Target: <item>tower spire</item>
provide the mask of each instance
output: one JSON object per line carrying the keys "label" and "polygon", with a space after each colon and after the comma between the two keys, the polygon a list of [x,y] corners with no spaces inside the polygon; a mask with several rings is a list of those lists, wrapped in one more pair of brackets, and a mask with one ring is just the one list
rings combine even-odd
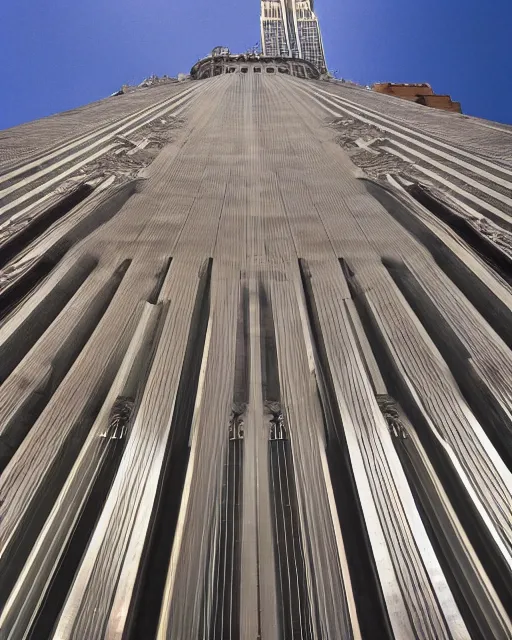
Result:
{"label": "tower spire", "polygon": [[318,19],[313,10],[313,0],[261,0],[261,28],[262,50],[265,55],[280,56],[305,59],[315,65],[322,72],[326,71],[325,57]]}

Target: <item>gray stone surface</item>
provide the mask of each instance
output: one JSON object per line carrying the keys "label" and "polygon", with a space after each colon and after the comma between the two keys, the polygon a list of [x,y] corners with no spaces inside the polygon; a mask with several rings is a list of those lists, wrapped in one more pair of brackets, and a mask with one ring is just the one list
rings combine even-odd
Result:
{"label": "gray stone surface", "polygon": [[[355,87],[251,72],[149,87],[0,133],[0,463],[0,637],[109,638],[333,638],[509,638],[512,554],[511,489],[512,398],[510,233],[512,225],[512,141],[510,127],[441,112]],[[128,398],[121,429],[111,424]]]}

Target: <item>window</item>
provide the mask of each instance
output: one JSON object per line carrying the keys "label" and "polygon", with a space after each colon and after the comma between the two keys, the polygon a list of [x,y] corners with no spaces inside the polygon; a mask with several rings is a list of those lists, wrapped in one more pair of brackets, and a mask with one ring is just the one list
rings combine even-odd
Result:
{"label": "window", "polygon": [[272,67],[267,67],[266,70],[267,73],[274,73],[275,71],[276,70]]}
{"label": "window", "polygon": [[242,67],[241,69],[241,73],[247,73],[248,71],[248,67]]}
{"label": "window", "polygon": [[261,73],[261,67],[255,67],[254,69],[254,73]]}

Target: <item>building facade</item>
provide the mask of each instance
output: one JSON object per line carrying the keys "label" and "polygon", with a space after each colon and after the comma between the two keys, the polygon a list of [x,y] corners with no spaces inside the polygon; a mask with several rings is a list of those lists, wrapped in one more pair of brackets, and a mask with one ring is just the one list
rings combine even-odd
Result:
{"label": "building facade", "polygon": [[443,95],[435,94],[431,86],[426,83],[415,84],[393,83],[388,82],[386,83],[376,83],[371,87],[375,91],[398,97],[402,99],[409,100],[430,107],[458,113],[462,112],[460,102],[453,101],[449,95]]}
{"label": "building facade", "polygon": [[350,84],[278,70],[288,56],[233,56],[223,49],[196,65],[187,79],[155,78],[99,102],[0,132],[0,631],[3,639],[274,640],[378,640],[510,638],[512,411],[512,127],[438,110]]}
{"label": "building facade", "polygon": [[317,17],[314,13],[312,0],[261,0],[261,40],[263,54],[269,56],[299,58],[304,59],[317,67],[321,73],[326,70],[326,65],[320,29]]}

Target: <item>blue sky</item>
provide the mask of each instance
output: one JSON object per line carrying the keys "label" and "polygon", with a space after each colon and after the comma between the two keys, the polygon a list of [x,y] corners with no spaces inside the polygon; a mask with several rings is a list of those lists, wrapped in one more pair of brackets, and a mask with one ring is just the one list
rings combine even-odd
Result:
{"label": "blue sky", "polygon": [[[0,87],[0,129],[81,105],[108,95],[125,83],[137,83],[152,73],[173,75],[188,71],[194,62],[218,44],[227,45],[234,51],[244,51],[259,41],[259,0],[3,0],[0,10],[0,61],[2,72]],[[508,0],[316,0],[315,8],[320,19],[328,65],[337,75],[366,84],[377,81],[430,82],[437,93],[448,93],[462,104],[464,113],[512,123],[512,2]]]}

